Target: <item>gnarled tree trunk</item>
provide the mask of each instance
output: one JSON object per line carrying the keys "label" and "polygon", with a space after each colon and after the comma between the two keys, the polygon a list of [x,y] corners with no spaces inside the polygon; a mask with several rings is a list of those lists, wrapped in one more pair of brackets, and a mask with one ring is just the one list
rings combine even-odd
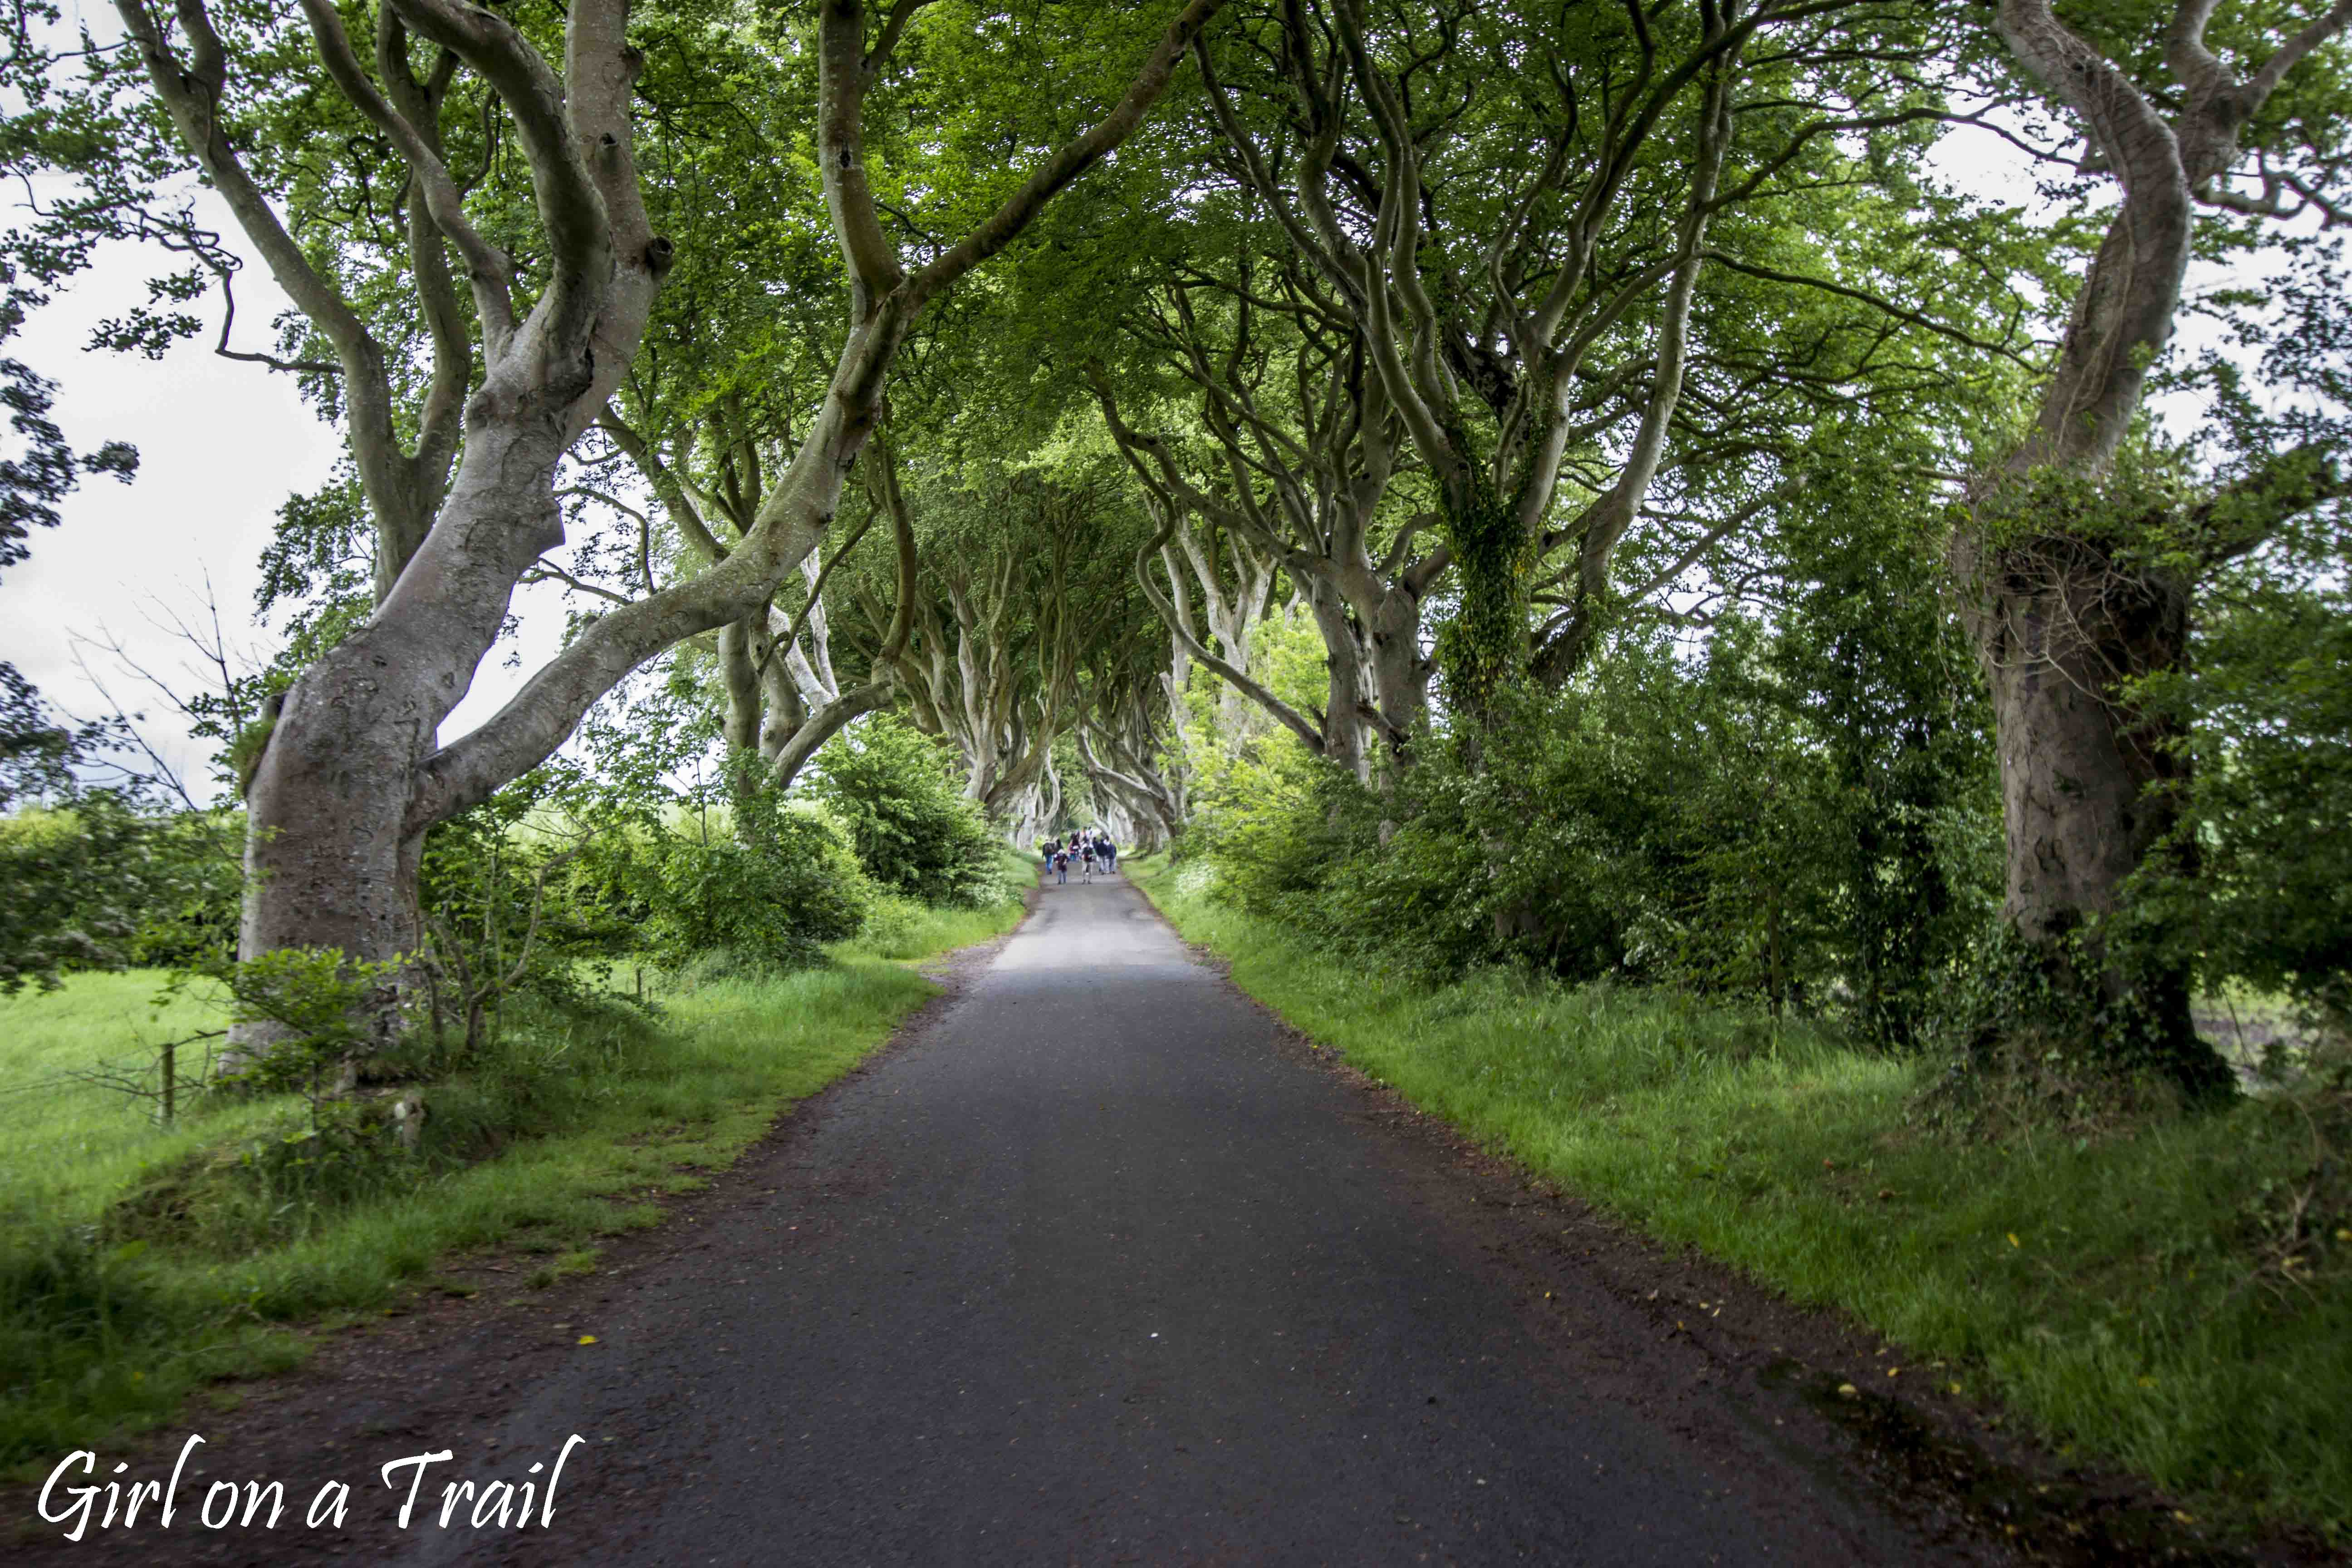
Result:
{"label": "gnarled tree trunk", "polygon": [[2005,917],[2032,942],[2058,938],[2116,910],[2120,887],[2177,821],[2177,790],[2186,772],[2174,725],[2134,707],[2124,694],[2132,681],[2181,665],[2189,629],[2187,585],[2171,576],[2128,572],[2089,542],[2060,536],[2008,543],[1962,568],[1971,584],[1963,616],[1981,656],[1996,718],[2007,839]]}
{"label": "gnarled tree trunk", "polygon": [[2129,571],[2089,541],[2059,535],[2006,542],[1976,558],[1980,542],[1970,536],[1953,552],[1966,584],[1962,616],[1980,655],[1994,712],[2005,834],[2005,919],[2074,1000],[2109,1020],[2103,1046],[2200,1094],[2228,1087],[2228,1068],[2193,1030],[2187,971],[2168,953],[2119,956],[2109,944],[2126,881],[2161,845],[2184,857],[2191,851],[2173,839],[2188,771],[2178,724],[2131,702],[2132,682],[2182,665],[2189,637],[2189,584],[2171,574]]}

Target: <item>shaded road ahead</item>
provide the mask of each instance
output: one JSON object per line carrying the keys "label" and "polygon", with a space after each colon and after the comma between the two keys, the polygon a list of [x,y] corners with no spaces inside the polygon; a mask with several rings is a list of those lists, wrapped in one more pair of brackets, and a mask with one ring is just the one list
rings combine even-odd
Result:
{"label": "shaded road ahead", "polygon": [[698,1246],[664,1270],[645,1269],[602,1313],[599,1345],[518,1393],[498,1451],[545,1451],[583,1432],[553,1530],[496,1547],[470,1533],[428,1536],[413,1562],[918,1563],[1837,1563],[1975,1560],[1966,1532],[1924,1539],[1852,1478],[1823,1431],[1800,1440],[1796,1403],[1721,1366],[1598,1283],[1548,1302],[1508,1268],[1464,1176],[1435,1141],[1383,1126],[1370,1092],[1319,1066],[1184,947],[1123,879],[1045,889],[1038,910],[950,1012],[818,1107],[758,1194],[704,1216]]}

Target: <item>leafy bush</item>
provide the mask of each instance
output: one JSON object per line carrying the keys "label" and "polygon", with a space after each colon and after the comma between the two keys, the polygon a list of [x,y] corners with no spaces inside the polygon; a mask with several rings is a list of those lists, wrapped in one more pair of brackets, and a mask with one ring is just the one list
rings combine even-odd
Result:
{"label": "leafy bush", "polygon": [[2176,943],[2209,990],[2236,977],[2329,1016],[2338,1031],[2352,1026],[2352,837],[2343,827],[2352,817],[2352,523],[2334,513],[2231,566],[2208,589],[2189,667],[2147,684],[2140,694],[2185,724],[2190,762],[2178,853],[2150,857],[2134,890],[2147,923]]}
{"label": "leafy bush", "polygon": [[245,825],[241,812],[183,813],[151,823],[146,850],[162,874],[152,878],[129,952],[135,965],[171,968],[201,968],[233,960],[236,950],[245,882],[241,861]]}
{"label": "leafy bush", "polygon": [[1362,963],[1440,980],[1500,960],[1530,963],[1567,980],[1643,980],[1838,1016],[1886,1044],[1910,1043],[1982,930],[1990,904],[1986,823],[1993,807],[1980,732],[1933,678],[1946,652],[1930,620],[1899,641],[1882,620],[1790,657],[1789,633],[1726,621],[1702,660],[1689,661],[1667,642],[1622,637],[1564,690],[1505,692],[1475,769],[1443,734],[1423,739],[1418,764],[1379,791],[1281,742],[1231,752],[1204,771],[1195,792],[1203,811],[1187,849],[1215,863],[1222,896]]}
{"label": "leafy bush", "polygon": [[767,791],[740,801],[730,834],[721,837],[671,835],[653,852],[644,939],[655,960],[676,971],[718,960],[736,973],[785,973],[821,963],[823,943],[852,938],[862,928],[875,892],[843,832],[814,813],[786,806]]}
{"label": "leafy bush", "polygon": [[317,1112],[323,1101],[339,1091],[347,1064],[375,1044],[366,1026],[366,1003],[394,984],[400,963],[352,962],[341,949],[290,947],[272,950],[227,967],[225,973],[232,1024],[264,1028],[272,1043],[228,1080],[265,1093],[299,1092]]}
{"label": "leafy bush", "polygon": [[828,742],[813,763],[809,789],[846,829],[856,856],[869,876],[887,888],[924,903],[979,907],[1003,898],[995,840],[979,806],[962,795],[947,756],[935,742],[892,715],[876,715]]}
{"label": "leafy bush", "polygon": [[471,1058],[497,1030],[509,996],[527,993],[561,1005],[583,1002],[599,973],[637,944],[640,925],[647,916],[644,815],[594,792],[559,767],[529,773],[473,809],[432,829],[419,872],[430,1030],[442,1058],[424,1075],[436,1078]]}
{"label": "leafy bush", "polygon": [[121,967],[128,960],[130,944],[138,929],[143,882],[124,869],[135,858],[145,834],[145,824],[117,797],[100,793],[65,812],[31,811],[0,821],[0,885],[8,890],[0,902],[0,994],[11,994],[28,983],[52,987],[62,971]]}

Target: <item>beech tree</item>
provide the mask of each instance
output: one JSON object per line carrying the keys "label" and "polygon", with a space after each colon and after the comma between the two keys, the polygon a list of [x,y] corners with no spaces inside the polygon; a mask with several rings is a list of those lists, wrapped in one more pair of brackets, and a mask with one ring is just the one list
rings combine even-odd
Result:
{"label": "beech tree", "polygon": [[[830,528],[903,342],[926,309],[1016,236],[1053,196],[1132,132],[1222,0],[1192,0],[1177,8],[1110,100],[1070,105],[1092,123],[1033,148],[989,182],[958,237],[891,237],[866,145],[869,105],[908,54],[947,62],[977,19],[957,11],[935,50],[923,38],[927,0],[899,0],[877,15],[856,0],[823,0],[808,26],[791,20],[753,36],[739,68],[774,79],[813,64],[815,89],[805,108],[830,230],[847,283],[847,318],[823,401],[718,562],[594,617],[495,717],[444,746],[437,732],[500,632],[514,588],[564,536],[556,489],[564,459],[599,419],[638,352],[676,247],[648,221],[633,87],[646,63],[621,0],[502,14],[455,0],[392,0],[350,10],[305,0],[299,23],[272,13],[223,15],[205,0],[118,0],[149,100],[331,358],[270,361],[299,374],[330,377],[377,534],[379,604],[288,689],[250,784],[245,954],[294,945],[337,947],[354,962],[390,960],[417,946],[416,876],[424,833],[550,756],[597,699],[646,660],[686,637],[757,617]],[[431,374],[413,407],[398,408],[394,358],[335,265],[322,265],[280,214],[314,198],[302,157],[249,160],[239,132],[285,101],[327,102],[387,150],[382,167],[399,183],[408,250],[400,308],[429,327]],[[454,95],[471,81],[500,165],[527,172],[529,205],[495,243],[485,207],[446,156]],[[1135,36],[1132,23],[1076,39],[1097,68]],[[354,16],[373,41],[373,63],[352,43]],[[455,309],[456,277],[470,292],[470,321]]]}
{"label": "beech tree", "polygon": [[[1105,475],[1077,470],[960,477],[940,474],[914,489],[929,564],[896,612],[868,586],[860,589],[865,635],[884,643],[880,658],[893,667],[917,727],[952,741],[965,761],[967,795],[994,818],[1007,818],[1045,776],[1055,745],[1076,717],[1081,667],[1090,649],[1126,626],[1115,611],[1118,554],[1104,550],[1105,536],[1118,524],[1116,492]],[[885,632],[896,614],[905,614],[911,636]],[[902,510],[909,499],[894,487],[888,501]]]}
{"label": "beech tree", "polygon": [[[1222,274],[1193,264],[1129,312],[1127,330],[1185,389],[1200,398],[1201,439],[1188,444],[1133,426],[1106,376],[1094,376],[1104,421],[1150,500],[1160,528],[1138,556],[1139,579],[1187,653],[1322,754],[1367,777],[1374,754],[1400,761],[1426,712],[1432,667],[1422,644],[1422,600],[1451,559],[1444,544],[1421,549],[1423,524],[1391,517],[1391,484],[1407,453],[1396,417],[1353,321],[1325,281],[1295,264],[1254,265],[1245,250]],[[1264,613],[1277,568],[1309,609],[1326,647],[1328,693],[1319,712],[1299,712],[1249,673],[1247,626]],[[1180,553],[1220,646],[1213,650],[1194,629]],[[1156,563],[1169,578],[1164,596],[1152,577]]]}
{"label": "beech tree", "polygon": [[[1686,426],[1701,275],[1724,254],[1709,236],[1736,206],[1771,202],[1839,137],[1867,137],[1935,121],[1938,107],[1906,101],[1901,85],[1927,52],[1912,7],[1868,3],[1643,7],[1566,6],[1536,14],[1456,3],[1297,0],[1245,14],[1220,49],[1199,48],[1228,175],[1260,199],[1348,313],[1392,417],[1425,468],[1461,598],[1440,645],[1455,707],[1474,718],[1528,662],[1530,590],[1552,549],[1573,552],[1561,617],[1545,629],[1550,663],[1571,668],[1612,600],[1610,565]],[[1590,496],[1555,512],[1564,479]]]}
{"label": "beech tree", "polygon": [[2105,923],[2118,912],[2126,879],[2173,833],[2186,760],[2175,725],[2135,699],[2136,685],[2182,663],[2200,573],[2257,546],[2295,514],[2341,492],[2337,434],[2241,454],[2232,478],[2185,504],[2118,478],[2154,370],[2173,340],[2189,266],[2221,225],[2307,214],[2340,219],[2340,123],[2324,100],[2296,100],[2294,81],[2352,22],[2347,0],[2292,20],[2274,8],[2183,0],[2169,7],[2095,6],[2072,26],[2045,0],[2000,0],[1995,25],[2005,46],[2086,141],[2083,170],[2113,178],[2120,196],[2081,283],[2027,435],[1975,481],[1950,545],[1951,571],[1993,697],[2008,849],[2004,918],[2071,990],[2137,1010],[2110,1019],[2116,1049],[2135,1043],[2190,1089],[2227,1086],[2228,1069],[2189,1022],[2187,968],[2175,954],[2126,965],[2109,951]]}
{"label": "beech tree", "polygon": [[1189,814],[1181,776],[1171,777],[1161,760],[1175,752],[1174,719],[1146,638],[1131,637],[1106,649],[1088,674],[1087,700],[1075,729],[1075,743],[1098,807],[1119,842],[1139,853],[1150,853],[1181,837]]}

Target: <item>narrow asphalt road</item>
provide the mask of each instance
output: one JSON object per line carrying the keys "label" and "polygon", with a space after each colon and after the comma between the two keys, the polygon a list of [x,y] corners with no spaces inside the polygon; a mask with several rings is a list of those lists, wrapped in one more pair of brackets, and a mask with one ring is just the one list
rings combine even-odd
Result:
{"label": "narrow asphalt road", "polygon": [[597,1323],[600,1342],[516,1394],[495,1452],[547,1455],[579,1432],[554,1527],[522,1537],[412,1534],[410,1563],[856,1564],[1192,1563],[1908,1563],[1979,1560],[1969,1532],[1915,1524],[1775,1413],[1786,1404],[1716,1376],[1698,1350],[1603,1289],[1547,1302],[1491,1264],[1496,1245],[1430,1149],[1365,1115],[1365,1093],[1281,1037],[1278,1025],[1189,952],[1129,884],[1049,886],[1030,920],[932,1028],[830,1097],[798,1137],[778,1189],[712,1213],[676,1267],[642,1273]]}

